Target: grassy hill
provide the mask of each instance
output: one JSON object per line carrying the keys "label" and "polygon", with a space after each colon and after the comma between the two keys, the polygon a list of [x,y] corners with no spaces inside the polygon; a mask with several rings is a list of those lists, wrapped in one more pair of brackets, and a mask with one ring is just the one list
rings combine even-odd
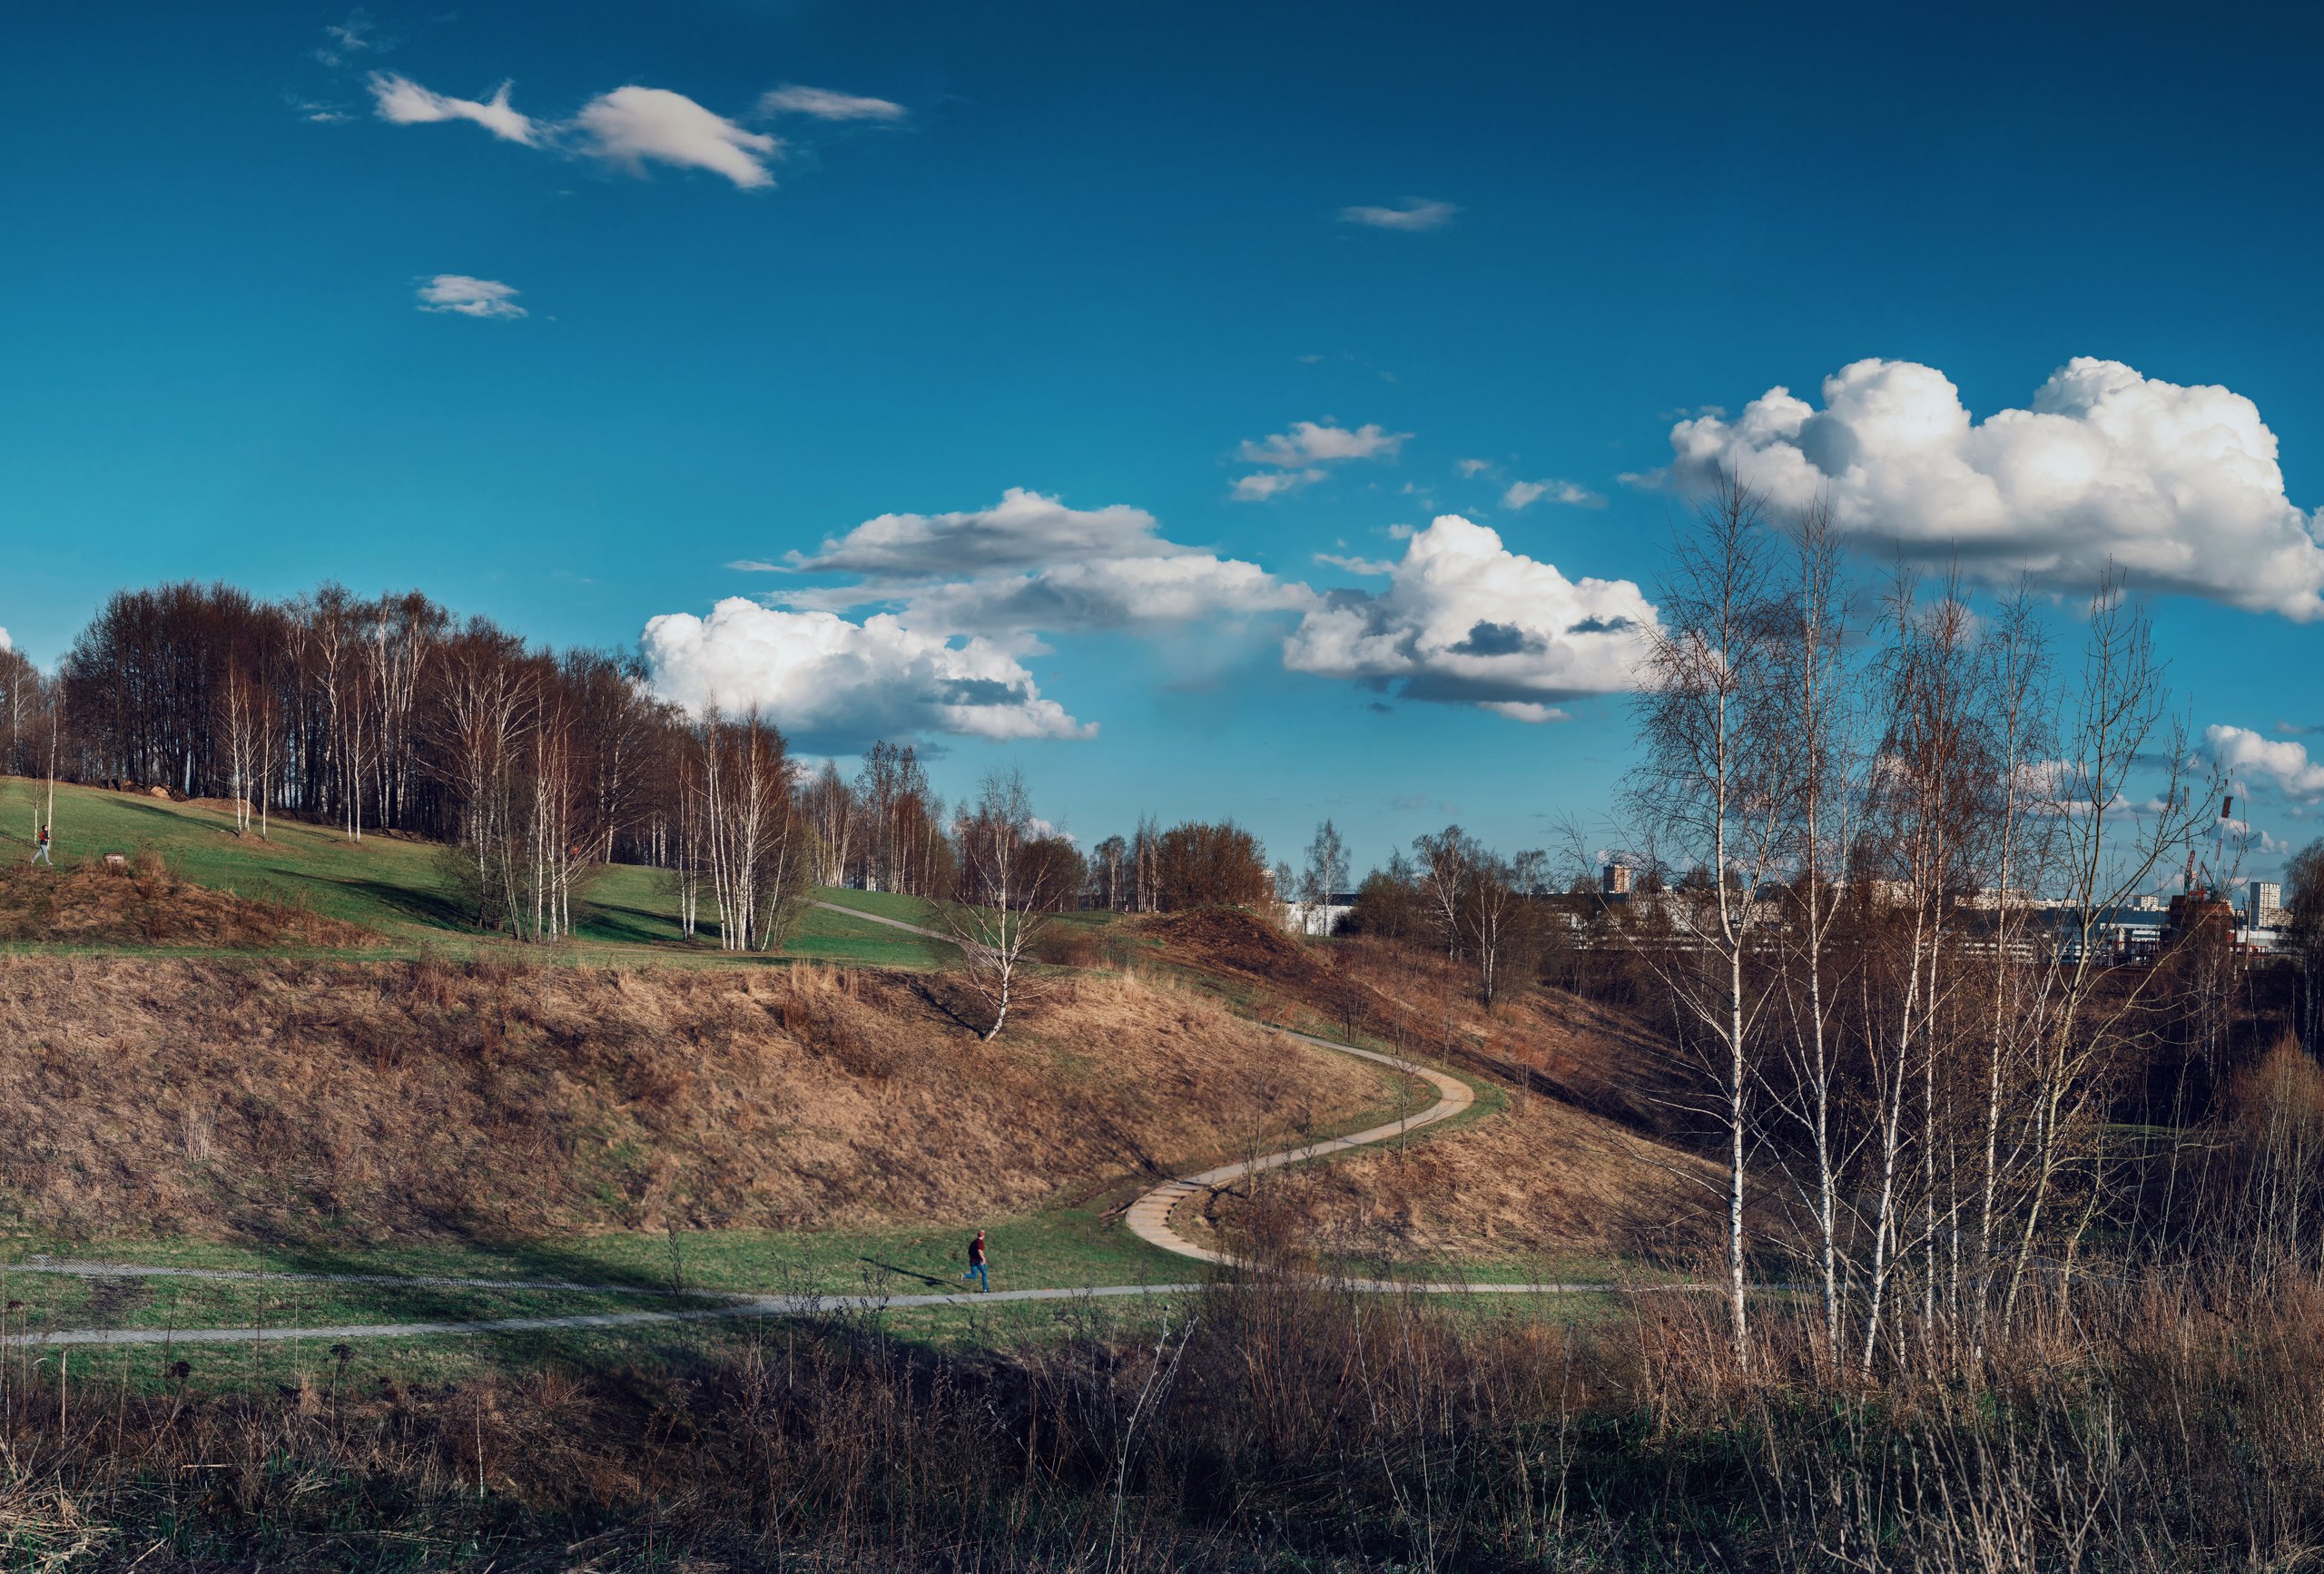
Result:
{"label": "grassy hill", "polygon": [[[54,860],[63,867],[101,861],[107,854],[156,853],[188,883],[273,902],[286,902],[384,934],[396,949],[469,949],[479,938],[467,925],[442,866],[443,849],[438,843],[373,831],[357,841],[330,828],[277,819],[265,838],[235,835],[231,812],[224,807],[61,784],[56,790]],[[591,962],[657,961],[698,964],[765,961],[765,958],[730,959],[707,939],[690,941],[681,932],[674,892],[664,871],[623,865],[604,871],[591,882],[574,952]],[[940,966],[950,948],[865,919],[811,906],[784,954],[795,958],[913,968]],[[28,863],[46,792],[45,782],[0,777],[0,861]],[[925,923],[930,909],[920,899],[861,891],[818,891],[816,895],[866,913]]]}

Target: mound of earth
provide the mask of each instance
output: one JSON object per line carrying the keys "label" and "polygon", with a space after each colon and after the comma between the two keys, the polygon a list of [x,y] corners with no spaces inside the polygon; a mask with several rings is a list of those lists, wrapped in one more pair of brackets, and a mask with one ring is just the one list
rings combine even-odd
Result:
{"label": "mound of earth", "polygon": [[921,979],[809,968],[618,971],[504,962],[357,962],[21,955],[0,958],[0,1221],[88,1239],[180,1234],[219,1240],[434,1231],[507,1237],[608,1228],[819,1226],[891,1218],[961,1223],[1099,1188],[1108,1178],[1222,1160],[1267,1135],[1309,1131],[1378,1107],[1384,1085],[1368,1067],[1249,1024],[1192,992],[1111,979],[1061,983],[996,1043],[985,1045],[947,1016]]}
{"label": "mound of earth", "polygon": [[150,854],[116,863],[93,862],[54,870],[20,863],[0,871],[0,942],[193,946],[234,949],[271,949],[295,946],[350,949],[378,944],[381,938],[372,931],[289,903],[256,900],[182,881]]}
{"label": "mound of earth", "polygon": [[1207,908],[1146,919],[1140,926],[1142,934],[1159,942],[1165,955],[1172,960],[1204,970],[1244,973],[1296,988],[1320,984],[1326,971],[1309,947],[1275,924],[1238,908]]}
{"label": "mound of earth", "polygon": [[1328,1255],[1354,1260],[1561,1254],[1693,1254],[1717,1242],[1721,1173],[1715,1165],[1642,1138],[1621,1126],[1552,1099],[1518,1095],[1507,1112],[1452,1130],[1265,1176],[1250,1195],[1213,1198],[1200,1224],[1235,1242],[1256,1231]]}

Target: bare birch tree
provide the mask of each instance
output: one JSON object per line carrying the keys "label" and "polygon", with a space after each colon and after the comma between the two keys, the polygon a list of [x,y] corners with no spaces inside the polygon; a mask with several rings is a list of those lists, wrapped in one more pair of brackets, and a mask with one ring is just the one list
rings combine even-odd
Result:
{"label": "bare birch tree", "polygon": [[1046,926],[1055,907],[1071,894],[1052,889],[1059,864],[1039,849],[1039,830],[1020,771],[988,774],[972,804],[962,807],[956,819],[954,838],[960,860],[957,896],[939,908],[940,926],[960,950],[963,979],[991,1017],[981,1037],[990,1043],[1002,1032],[1012,1006],[1021,999],[1032,944]]}
{"label": "bare birch tree", "polygon": [[1652,953],[1681,1018],[1681,1037],[1709,1077],[1728,1146],[1727,1256],[1732,1344],[1738,1365],[1749,1365],[1746,1222],[1748,1157],[1753,1141],[1754,1047],[1766,986],[1754,976],[1750,955],[1764,910],[1758,889],[1775,864],[1781,817],[1770,771],[1761,691],[1769,681],[1768,549],[1758,497],[1723,477],[1677,546],[1673,572],[1658,595],[1661,619],[1648,632],[1638,713],[1642,756],[1634,772],[1629,799],[1646,832],[1638,840],[1696,860],[1700,879],[1685,882],[1666,905],[1678,929],[1675,944]]}

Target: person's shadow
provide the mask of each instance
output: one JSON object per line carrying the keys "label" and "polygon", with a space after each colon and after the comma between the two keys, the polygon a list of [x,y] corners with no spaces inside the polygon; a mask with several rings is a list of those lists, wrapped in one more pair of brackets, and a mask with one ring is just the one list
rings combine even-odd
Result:
{"label": "person's shadow", "polygon": [[859,1260],[887,1272],[909,1278],[915,1279],[929,1286],[940,1289],[949,1288],[949,1281],[914,1269],[908,1268],[864,1256]]}

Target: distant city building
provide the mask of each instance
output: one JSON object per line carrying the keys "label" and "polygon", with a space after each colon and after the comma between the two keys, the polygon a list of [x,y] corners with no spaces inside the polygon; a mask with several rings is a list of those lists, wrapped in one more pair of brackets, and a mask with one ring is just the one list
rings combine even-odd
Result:
{"label": "distant city building", "polygon": [[2249,886],[2249,908],[2250,927],[2272,929],[2280,927],[2283,914],[2280,882],[2255,881]]}
{"label": "distant city building", "polygon": [[1602,879],[1603,893],[1610,896],[1627,896],[1632,893],[1634,872],[1630,865],[1622,863],[1610,863],[1604,868]]}

